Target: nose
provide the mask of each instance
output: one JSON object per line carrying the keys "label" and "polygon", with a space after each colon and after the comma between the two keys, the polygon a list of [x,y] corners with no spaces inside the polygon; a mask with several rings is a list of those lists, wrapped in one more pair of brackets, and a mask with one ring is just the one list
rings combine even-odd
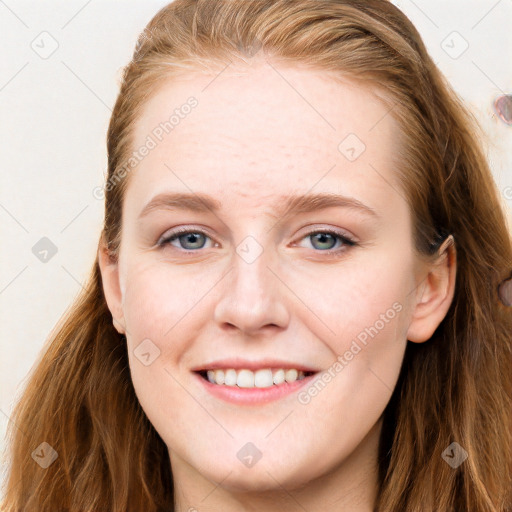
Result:
{"label": "nose", "polygon": [[248,335],[253,336],[265,331],[285,328],[289,321],[289,309],[286,304],[286,287],[276,270],[276,266],[267,255],[267,251],[263,252],[255,261],[249,262],[235,253],[233,267],[222,283],[221,294],[215,309],[215,322],[222,329],[238,329]]}

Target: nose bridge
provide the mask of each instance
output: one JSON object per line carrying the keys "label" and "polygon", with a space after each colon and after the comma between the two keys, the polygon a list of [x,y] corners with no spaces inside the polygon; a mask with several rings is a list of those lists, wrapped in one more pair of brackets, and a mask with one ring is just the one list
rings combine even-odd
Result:
{"label": "nose bridge", "polygon": [[273,259],[270,248],[265,249],[252,237],[248,237],[238,245],[236,249],[236,255],[233,259],[234,268],[233,277],[237,293],[260,302],[268,299],[271,294],[271,289],[275,287],[275,277],[269,269]]}
{"label": "nose bridge", "polygon": [[283,301],[282,285],[271,268],[276,267],[275,263],[276,259],[271,249],[266,249],[253,236],[248,236],[237,245],[232,261],[232,269],[223,287],[222,295],[215,309],[215,318],[218,324],[230,324],[246,332],[254,332],[263,327],[270,325],[283,327],[288,319],[287,309]]}

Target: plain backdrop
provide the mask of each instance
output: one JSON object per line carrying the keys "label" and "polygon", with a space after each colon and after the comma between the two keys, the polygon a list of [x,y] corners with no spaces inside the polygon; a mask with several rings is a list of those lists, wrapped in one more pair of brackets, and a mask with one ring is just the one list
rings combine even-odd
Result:
{"label": "plain backdrop", "polygon": [[[156,12],[168,2],[154,0],[122,1],[88,0],[31,2],[16,0],[0,0],[0,35],[2,46],[0,77],[0,136],[1,152],[0,223],[2,242],[0,279],[0,450],[5,448],[4,438],[11,411],[51,329],[75,299],[92,267],[103,220],[103,202],[93,197],[93,189],[103,184],[106,168],[106,130],[118,90],[121,69],[129,61],[138,35]],[[487,134],[486,151],[497,183],[509,212],[512,208],[512,128],[498,119],[493,109],[494,99],[501,94],[512,92],[512,0],[401,0],[393,2],[403,10],[419,30],[433,59],[479,119]],[[45,440],[34,439],[34,448]]]}

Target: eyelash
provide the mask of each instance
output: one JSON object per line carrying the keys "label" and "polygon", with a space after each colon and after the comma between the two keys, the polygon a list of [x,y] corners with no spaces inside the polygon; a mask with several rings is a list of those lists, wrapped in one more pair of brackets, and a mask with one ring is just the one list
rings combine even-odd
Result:
{"label": "eyelash", "polygon": [[[328,256],[340,256],[347,251],[349,247],[352,247],[360,245],[356,241],[339,232],[328,229],[323,229],[321,230],[315,230],[305,234],[301,239],[301,240],[315,234],[329,234],[343,242],[343,246],[337,249],[321,250],[317,250],[314,252],[320,252]],[[170,244],[170,242],[185,234],[202,234],[209,238],[211,238],[208,233],[200,229],[181,228],[177,228],[162,240],[157,242],[157,246],[162,247]],[[189,250],[185,249],[180,249],[184,252],[193,254],[202,249],[193,249]]]}

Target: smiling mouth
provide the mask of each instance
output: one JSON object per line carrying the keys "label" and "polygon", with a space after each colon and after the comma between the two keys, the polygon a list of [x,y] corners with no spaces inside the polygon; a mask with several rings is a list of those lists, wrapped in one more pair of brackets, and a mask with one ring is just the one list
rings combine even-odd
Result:
{"label": "smiling mouth", "polygon": [[265,388],[277,386],[287,383],[292,383],[296,381],[301,380],[317,373],[312,371],[303,371],[295,369],[271,368],[267,368],[254,371],[247,369],[242,369],[236,370],[232,368],[227,369],[201,370],[197,372],[202,378],[215,385],[243,388]]}

